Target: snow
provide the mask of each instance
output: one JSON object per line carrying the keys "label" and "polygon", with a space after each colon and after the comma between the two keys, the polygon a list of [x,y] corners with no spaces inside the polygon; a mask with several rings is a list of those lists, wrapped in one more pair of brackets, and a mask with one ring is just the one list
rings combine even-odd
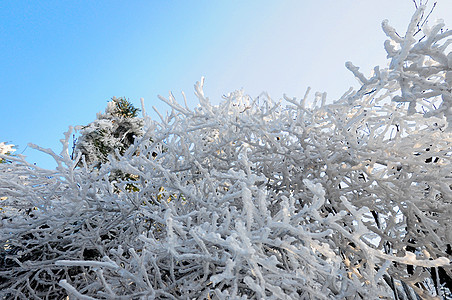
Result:
{"label": "snow", "polygon": [[[384,44],[392,63],[388,68],[376,68],[368,79],[351,62],[346,65],[363,85],[358,91],[349,91],[331,105],[326,103],[324,94],[316,93],[312,100],[308,94],[300,100],[286,96],[285,100],[275,101],[264,94],[255,100],[240,91],[230,93],[215,106],[203,92],[203,78],[194,88],[200,105],[193,109],[179,103],[171,93],[168,98],[160,97],[169,107],[169,112],[154,121],[143,111],[143,118],[115,116],[114,102],[88,126],[71,128],[65,133],[60,154],[34,146],[53,157],[59,165],[55,171],[45,170],[28,163],[23,156],[5,156],[9,162],[0,164],[1,228],[0,297],[61,298],[68,296],[80,299],[114,298],[227,299],[273,299],[369,297],[391,298],[395,292],[428,297],[440,296],[440,287],[432,279],[431,268],[450,268],[450,231],[452,204],[452,126],[450,80],[450,53],[446,55],[447,31],[441,34],[442,23],[425,29],[426,37],[420,41],[415,34],[423,6],[413,18],[403,38],[385,21],[383,27],[390,41]],[[75,156],[71,156],[69,141],[75,129],[80,135]],[[133,139],[126,142],[124,137],[132,132]],[[99,141],[105,148],[97,147]]]}

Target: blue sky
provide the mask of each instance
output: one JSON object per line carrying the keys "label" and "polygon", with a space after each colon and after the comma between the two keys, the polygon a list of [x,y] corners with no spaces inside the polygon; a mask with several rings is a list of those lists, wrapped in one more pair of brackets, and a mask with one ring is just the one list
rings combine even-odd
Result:
{"label": "blue sky", "polygon": [[[184,90],[192,107],[197,104],[192,85],[202,77],[206,76],[205,93],[213,103],[218,103],[222,95],[241,88],[254,97],[266,90],[275,99],[281,98],[284,93],[293,97],[302,97],[308,85],[315,91],[327,92],[329,101],[336,99],[351,86],[357,88],[357,82],[343,64],[350,60],[368,75],[375,65],[386,65],[383,43],[386,38],[380,27],[382,19],[388,19],[402,35],[415,8],[411,0],[387,0],[257,1],[140,1],[136,0],[124,1],[107,0],[101,1],[37,1],[0,1],[0,140],[18,145],[18,152],[26,155],[29,161],[48,168],[53,168],[52,159],[25,146],[31,142],[59,153],[62,149],[59,142],[69,125],[85,125],[94,120],[97,112],[104,110],[110,97],[125,96],[139,107],[142,96],[148,113],[154,105],[160,112],[165,112],[166,106],[158,100],[157,95],[166,96],[170,90],[178,99]],[[431,21],[439,17],[445,19],[448,28],[452,27],[452,0],[439,0]]]}

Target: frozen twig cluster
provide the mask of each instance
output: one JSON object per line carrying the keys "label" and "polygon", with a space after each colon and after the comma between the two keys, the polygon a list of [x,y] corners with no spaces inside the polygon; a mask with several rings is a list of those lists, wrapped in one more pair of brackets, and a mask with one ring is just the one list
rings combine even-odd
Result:
{"label": "frozen twig cluster", "polygon": [[0,144],[0,154],[6,154],[11,153],[15,151],[14,146],[15,145],[9,144],[5,144],[7,143],[3,142],[1,143]]}
{"label": "frozen twig cluster", "polygon": [[[68,144],[71,131],[66,134],[61,155],[42,149],[54,157],[58,164],[56,171],[43,170],[27,163],[20,155],[8,158],[13,163],[0,165],[0,194],[4,211],[0,231],[0,296],[27,299],[59,298],[65,295],[78,299],[326,299],[394,297],[408,299],[441,297],[450,292],[452,227],[452,122],[451,103],[452,54],[446,55],[449,31],[441,32],[442,24],[424,28],[425,39],[415,42],[415,28],[424,7],[417,10],[405,37],[399,37],[386,21],[382,26],[390,39],[385,45],[391,61],[389,68],[377,69],[369,79],[350,63],[346,65],[363,84],[359,91],[350,91],[332,104],[326,104],[322,93],[310,102],[308,93],[302,100],[286,97],[285,103],[275,102],[264,94],[254,100],[240,92],[231,93],[215,106],[202,92],[203,81],[194,87],[200,104],[193,110],[179,104],[172,95],[161,99],[169,105],[171,111],[158,121],[143,116],[144,131],[124,153],[117,152],[100,165],[89,165],[81,154],[73,161]],[[132,176],[112,179],[111,175],[118,171]]]}

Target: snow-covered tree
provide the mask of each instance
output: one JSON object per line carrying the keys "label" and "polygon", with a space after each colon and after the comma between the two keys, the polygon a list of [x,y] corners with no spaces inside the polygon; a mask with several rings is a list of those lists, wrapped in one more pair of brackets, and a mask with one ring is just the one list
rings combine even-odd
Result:
{"label": "snow-covered tree", "polygon": [[[119,98],[113,97],[112,101],[108,102],[105,114],[97,113],[97,119],[86,126],[80,126],[76,128],[80,131],[79,136],[74,142],[72,158],[77,161],[79,166],[85,164],[91,169],[98,170],[102,164],[109,160],[109,155],[116,159],[120,156],[134,143],[135,139],[143,134],[143,121],[138,115],[139,109],[134,107],[132,103],[125,98]],[[112,183],[122,180],[136,181],[136,175],[125,172],[122,170],[118,169],[111,171],[109,178]],[[127,188],[132,191],[138,188],[132,183],[128,183]]]}
{"label": "snow-covered tree", "polygon": [[[389,38],[385,45],[391,65],[374,69],[374,74],[367,78],[351,62],[346,65],[363,84],[358,91],[350,90],[331,104],[327,104],[324,94],[317,93],[313,99],[307,94],[300,100],[288,97],[275,102],[264,94],[256,100],[240,92],[230,93],[216,106],[203,94],[203,80],[194,88],[200,104],[194,110],[181,105],[172,97],[160,98],[170,106],[170,112],[159,121],[143,118],[142,131],[121,151],[105,156],[95,169],[72,158],[68,144],[72,129],[67,132],[60,155],[46,150],[59,163],[56,171],[44,170],[29,164],[20,155],[11,158],[12,164],[0,165],[0,193],[8,197],[3,204],[17,210],[16,214],[4,215],[0,229],[0,296],[21,299],[62,298],[67,295],[75,299],[360,299],[368,298],[423,299],[445,298],[451,296],[452,192],[452,54],[447,52],[452,31],[442,31],[443,23],[418,28],[426,6],[419,6],[403,37],[385,21],[382,26]],[[131,180],[119,179],[113,184],[109,176],[116,169],[136,176],[136,191],[126,189]],[[102,126],[93,125],[87,136]],[[37,207],[31,213],[23,207]]]}
{"label": "snow-covered tree", "polygon": [[76,158],[80,154],[88,165],[92,165],[97,168],[103,163],[108,160],[108,155],[112,155],[115,157],[122,154],[134,143],[135,139],[143,134],[142,128],[143,124],[142,119],[138,118],[139,109],[134,107],[132,103],[126,99],[113,97],[108,104],[104,114],[98,113],[97,119],[88,125],[80,127],[80,136],[77,140],[73,157]]}

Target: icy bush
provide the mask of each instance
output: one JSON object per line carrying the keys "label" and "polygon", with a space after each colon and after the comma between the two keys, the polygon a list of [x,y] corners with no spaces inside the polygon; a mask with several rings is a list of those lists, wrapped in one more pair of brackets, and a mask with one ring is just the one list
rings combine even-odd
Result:
{"label": "icy bush", "polygon": [[[416,12],[405,37],[399,37],[386,21],[382,25],[389,38],[385,45],[392,62],[388,68],[376,69],[369,79],[350,63],[346,65],[363,84],[359,91],[350,91],[332,104],[325,104],[325,95],[317,93],[312,101],[308,94],[301,100],[289,98],[275,102],[264,94],[254,100],[240,92],[230,93],[219,105],[213,105],[203,93],[203,80],[194,88],[200,104],[193,110],[181,105],[171,96],[164,99],[171,111],[159,121],[143,118],[144,134],[122,153],[110,154],[102,165],[93,166],[82,154],[72,161],[68,144],[72,131],[67,131],[60,156],[43,148],[59,163],[55,171],[44,170],[29,164],[20,156],[8,158],[14,163],[0,165],[0,195],[8,198],[1,203],[10,210],[3,215],[1,228],[0,296],[21,299],[57,299],[68,295],[75,299],[318,299],[430,298],[450,294],[452,225],[452,100],[452,53],[446,54],[452,31],[441,31],[443,23],[424,29],[425,38],[418,42],[414,37],[424,6]],[[111,173],[117,170],[134,175],[133,181],[129,178],[111,181]],[[137,187],[134,192],[126,188],[130,183]]]}

